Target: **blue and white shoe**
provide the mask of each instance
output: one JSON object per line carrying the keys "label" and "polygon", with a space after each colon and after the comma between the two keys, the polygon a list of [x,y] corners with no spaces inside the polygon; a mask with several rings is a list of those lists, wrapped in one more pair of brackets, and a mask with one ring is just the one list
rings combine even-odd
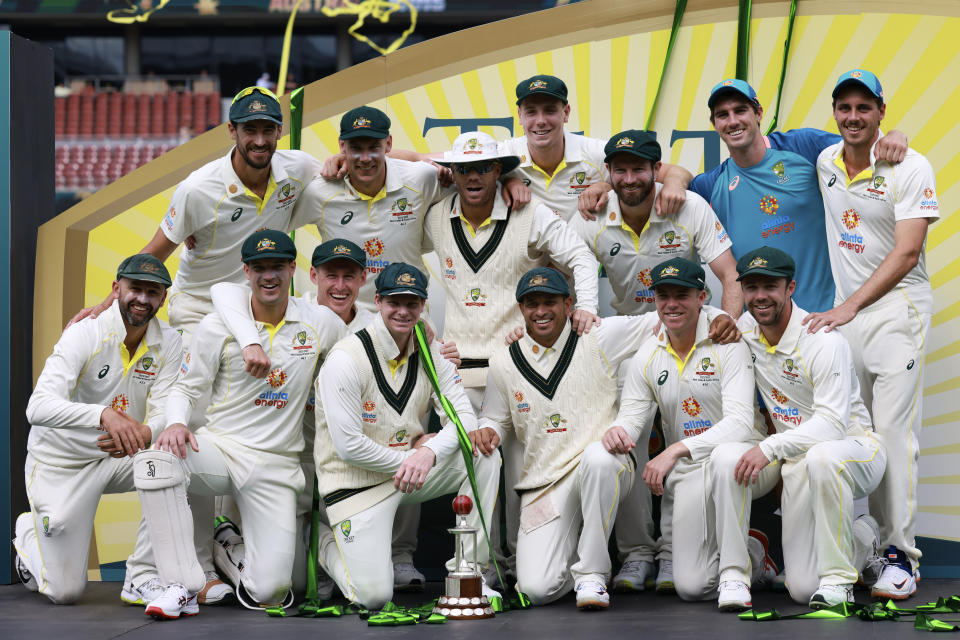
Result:
{"label": "blue and white shoe", "polygon": [[887,598],[897,600],[907,599],[916,593],[916,576],[905,553],[895,546],[889,546],[884,559],[885,563],[876,582],[871,589],[871,596],[875,598]]}

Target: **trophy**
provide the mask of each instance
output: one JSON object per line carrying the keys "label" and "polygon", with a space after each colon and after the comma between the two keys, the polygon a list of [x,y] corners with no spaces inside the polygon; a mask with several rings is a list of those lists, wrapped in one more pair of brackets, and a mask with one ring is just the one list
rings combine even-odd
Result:
{"label": "trophy", "polygon": [[[453,510],[456,515],[456,526],[447,530],[455,536],[455,570],[447,575],[445,582],[445,594],[439,598],[433,612],[446,616],[451,619],[473,620],[491,618],[495,615],[487,597],[482,594],[482,577],[477,567],[477,529],[468,526],[466,519],[473,507],[471,499],[465,495],[458,495],[453,501]],[[472,563],[467,560],[465,547],[468,535],[473,543],[473,554]]]}

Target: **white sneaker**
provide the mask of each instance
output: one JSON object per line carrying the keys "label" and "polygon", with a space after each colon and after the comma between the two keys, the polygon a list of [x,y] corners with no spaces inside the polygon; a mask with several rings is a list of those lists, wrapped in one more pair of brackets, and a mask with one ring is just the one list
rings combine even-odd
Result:
{"label": "white sneaker", "polygon": [[38,591],[38,584],[36,579],[29,570],[25,560],[21,557],[19,552],[16,547],[26,534],[26,531],[33,525],[31,512],[24,512],[19,515],[15,524],[15,538],[13,539],[15,560],[16,569],[20,580],[26,589],[34,592]]}
{"label": "white sneaker", "polygon": [[205,571],[206,583],[204,587],[197,595],[197,600],[200,605],[215,605],[224,603],[233,599],[235,595],[233,588],[222,580],[216,571]]}
{"label": "white sneaker", "polygon": [[152,577],[135,586],[132,582],[125,582],[121,592],[121,599],[124,603],[132,605],[148,605],[163,594],[165,589],[157,577]]}
{"label": "white sneaker", "polygon": [[905,600],[916,593],[916,575],[912,570],[905,553],[894,546],[889,546],[886,555],[883,559],[884,565],[876,582],[871,589],[871,596],[875,598],[888,598],[896,600]]}
{"label": "white sneaker", "polygon": [[843,584],[841,585],[821,585],[818,589],[811,597],[809,603],[809,607],[816,610],[828,608],[839,604],[843,602],[853,602],[853,584]]}
{"label": "white sneaker", "polygon": [[174,583],[168,586],[160,596],[154,600],[146,607],[145,614],[160,620],[176,619],[182,616],[186,617],[198,615],[199,607],[195,594],[190,594],[186,588],[182,585]]}
{"label": "white sneaker", "polygon": [[596,610],[609,608],[609,595],[604,585],[594,580],[585,580],[576,585],[576,600],[578,609],[583,610]]}
{"label": "white sneaker", "polygon": [[644,590],[646,581],[654,572],[653,561],[628,561],[623,564],[613,581],[613,590],[619,592],[639,592]]}
{"label": "white sneaker", "polygon": [[751,564],[751,588],[760,590],[771,588],[776,578],[778,573],[776,564],[769,555],[769,538],[762,532],[755,529],[750,529],[747,541],[747,549]]}
{"label": "white sneaker", "polygon": [[667,594],[675,592],[675,586],[673,578],[672,565],[672,559],[661,559],[659,562],[659,568],[656,580],[655,587],[656,592],[660,594]]}
{"label": "white sneaker", "polygon": [[394,587],[395,591],[410,592],[418,592],[424,590],[425,578],[423,574],[415,568],[413,564],[409,563],[393,563],[394,575]]}
{"label": "white sneaker", "polygon": [[749,586],[744,582],[737,580],[722,581],[719,586],[718,603],[718,609],[722,611],[734,612],[746,610],[752,608],[752,599]]}

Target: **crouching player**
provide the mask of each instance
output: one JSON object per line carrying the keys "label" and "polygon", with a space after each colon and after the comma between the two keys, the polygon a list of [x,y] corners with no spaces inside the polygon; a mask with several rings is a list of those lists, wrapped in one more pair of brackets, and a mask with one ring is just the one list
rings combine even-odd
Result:
{"label": "crouching player", "polygon": [[[69,604],[80,598],[86,584],[88,556],[95,515],[101,494],[134,491],[133,456],[151,443],[164,427],[164,399],[177,375],[181,353],[180,335],[153,317],[165,300],[171,279],[162,262],[144,253],[125,259],[119,267],[113,287],[114,302],[101,314],[67,327],[45,364],[26,410],[31,427],[24,475],[31,511],[17,517],[15,542],[17,571],[28,589],[41,592],[57,604]],[[145,604],[162,594],[142,520],[136,547],[126,566],[127,576],[121,598],[126,602]]]}
{"label": "crouching player", "polygon": [[[397,261],[384,269],[376,279],[376,303],[380,313],[367,327],[340,341],[330,352],[316,380],[316,435],[314,453],[318,485],[330,526],[320,528],[319,553],[322,566],[350,601],[368,609],[377,609],[391,599],[394,587],[391,540],[398,507],[453,493],[472,494],[459,448],[456,427],[441,415],[445,425],[436,436],[423,434],[422,420],[433,406],[440,415],[441,407],[420,360],[414,329],[424,309],[427,293],[427,278],[419,269]],[[430,346],[441,392],[451,401],[467,431],[475,429],[476,418],[453,365],[442,357],[438,342]],[[500,456],[475,458],[479,502],[488,518],[492,512],[499,484]],[[481,572],[489,562],[489,551],[483,535],[477,535],[477,561]],[[468,517],[471,526],[480,529],[479,514],[475,508]],[[500,596],[484,584],[484,594],[491,598]],[[467,549],[467,557],[473,558],[472,549]]]}
{"label": "crouching player", "polygon": [[[241,603],[250,608],[279,604],[289,593],[295,550],[297,494],[305,487],[298,453],[303,448],[302,415],[319,361],[346,331],[343,322],[329,309],[288,297],[289,283],[295,269],[296,247],[287,235],[275,230],[260,230],[247,238],[241,248],[244,270],[252,291],[251,311],[273,367],[266,379],[248,376],[241,349],[217,311],[203,319],[196,330],[189,353],[184,357],[180,377],[167,398],[167,427],[152,450],[141,452],[134,460],[136,484],[146,516],[161,582],[168,586],[163,594],[149,605],[145,613],[162,619],[197,614],[196,594],[204,585],[205,579],[191,542],[195,524],[187,500],[187,492],[203,495],[233,494],[244,523],[244,543],[230,550],[227,569]],[[202,397],[212,398],[203,424],[188,425],[192,406]]]}
{"label": "crouching player", "polygon": [[[649,437],[649,429],[658,407],[661,413],[667,448],[645,466],[642,476],[653,493],[663,496],[663,513],[673,515],[661,519],[663,539],[673,547],[673,578],[678,595],[687,601],[717,598],[720,610],[740,610],[751,607],[750,580],[759,576],[767,560],[761,542],[747,537],[750,499],[767,493],[780,478],[776,465],[763,470],[756,485],[743,487],[713,479],[715,474],[732,472],[732,466],[713,460],[738,460],[742,453],[761,440],[764,433],[755,428],[753,402],[755,383],[749,349],[743,342],[721,344],[708,338],[709,324],[702,309],[705,297],[704,270],[699,265],[680,257],[657,264],[651,272],[657,312],[663,327],[655,340],[646,341],[628,365],[620,409],[615,425],[605,434],[603,443],[611,453],[627,453]],[[717,484],[731,490],[710,490]]]}

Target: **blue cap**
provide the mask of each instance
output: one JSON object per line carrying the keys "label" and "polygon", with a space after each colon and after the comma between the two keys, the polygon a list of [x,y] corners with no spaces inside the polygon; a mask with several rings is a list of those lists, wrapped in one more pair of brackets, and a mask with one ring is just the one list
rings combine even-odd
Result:
{"label": "blue cap", "polygon": [[713,87],[708,102],[708,108],[712,109],[716,101],[720,98],[731,93],[741,94],[744,98],[760,107],[760,104],[757,95],[753,88],[745,81],[737,79],[726,79]]}
{"label": "blue cap", "polygon": [[831,96],[835,99],[843,86],[854,84],[858,84],[865,88],[870,94],[883,101],[883,93],[881,85],[878,79],[872,72],[861,69],[854,69],[843,74],[839,77]]}

